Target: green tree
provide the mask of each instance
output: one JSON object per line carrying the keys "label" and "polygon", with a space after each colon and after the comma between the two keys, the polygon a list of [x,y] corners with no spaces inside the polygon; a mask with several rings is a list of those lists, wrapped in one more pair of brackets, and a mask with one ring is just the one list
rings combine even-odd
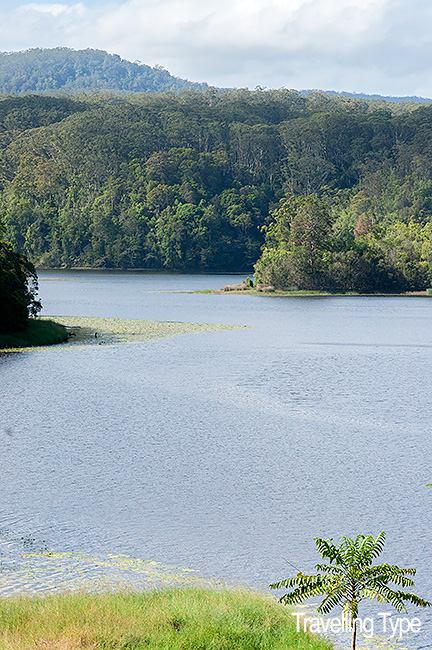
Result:
{"label": "green tree", "polygon": [[401,568],[389,564],[373,565],[374,560],[382,553],[385,543],[385,534],[382,530],[375,539],[372,535],[359,535],[354,539],[343,536],[339,546],[332,543],[333,539],[314,538],[320,555],[329,560],[329,564],[317,564],[316,568],[320,573],[313,575],[305,575],[300,572],[296,577],[283,580],[270,585],[270,589],[295,588],[280,598],[280,602],[294,605],[315,596],[325,594],[325,598],[318,607],[318,612],[325,615],[337,606],[341,606],[344,612],[349,614],[352,624],[352,650],[355,650],[356,640],[356,625],[359,603],[366,598],[393,605],[397,611],[407,611],[405,602],[422,607],[432,606],[432,604],[411,593],[393,589],[387,585],[391,584],[405,588],[413,585],[414,581],[408,577],[416,574],[415,568]]}
{"label": "green tree", "polygon": [[26,327],[29,316],[36,316],[41,308],[41,303],[36,299],[37,289],[37,277],[34,267],[24,255],[19,254],[14,251],[12,245],[6,242],[0,242],[0,332],[11,332],[22,331]]}
{"label": "green tree", "polygon": [[[270,276],[274,275],[272,284],[282,288],[295,285],[302,289],[324,289],[327,285],[325,274],[325,254],[328,247],[331,230],[331,218],[325,204],[313,196],[301,197],[291,195],[281,200],[278,209],[271,214],[274,220],[266,230],[266,242],[269,246],[257,264],[255,269],[260,281],[271,280]],[[277,265],[280,261],[283,267],[278,273]],[[283,281],[282,287],[278,282],[278,278]],[[266,269],[269,264],[271,268],[271,273]],[[279,250],[289,254],[280,254]]]}

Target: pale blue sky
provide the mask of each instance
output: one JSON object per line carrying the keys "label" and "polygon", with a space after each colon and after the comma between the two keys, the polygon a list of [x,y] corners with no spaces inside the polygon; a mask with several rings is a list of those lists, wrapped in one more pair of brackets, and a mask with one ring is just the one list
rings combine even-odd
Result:
{"label": "pale blue sky", "polygon": [[220,86],[274,87],[331,89],[383,94],[432,96],[432,1],[408,0],[113,0],[109,3],[98,0],[61,0],[54,2],[0,0],[0,50],[9,51],[38,47],[66,46],[80,49],[89,47],[104,49],[130,60],[163,65],[175,75]]}

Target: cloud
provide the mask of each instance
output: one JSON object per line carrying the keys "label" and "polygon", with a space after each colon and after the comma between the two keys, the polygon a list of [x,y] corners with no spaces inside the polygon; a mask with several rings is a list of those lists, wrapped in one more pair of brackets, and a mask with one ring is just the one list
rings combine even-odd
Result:
{"label": "cloud", "polygon": [[432,40],[429,28],[432,20],[432,6],[422,0],[207,0],[115,0],[103,5],[86,0],[78,3],[39,3],[23,4],[8,12],[0,12],[0,41],[10,50],[61,45],[77,48],[101,48],[131,60],[140,60],[151,65],[159,63],[176,75],[221,86],[250,86],[313,88],[373,92],[384,94],[415,94],[432,95],[430,68]]}
{"label": "cloud", "polygon": [[49,4],[31,3],[29,4],[18,6],[18,12],[22,14],[34,12],[42,14],[48,14],[55,18],[59,17],[63,14],[75,14],[81,17],[85,14],[85,8],[83,4],[79,3],[71,6],[62,4]]}

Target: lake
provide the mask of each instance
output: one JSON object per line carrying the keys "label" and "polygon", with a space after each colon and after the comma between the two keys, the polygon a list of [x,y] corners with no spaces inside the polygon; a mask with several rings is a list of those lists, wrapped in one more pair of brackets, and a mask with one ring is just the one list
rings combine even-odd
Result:
{"label": "lake", "polygon": [[[415,593],[431,600],[432,487],[431,436],[432,368],[432,301],[427,298],[379,297],[321,297],[284,298],[184,293],[240,281],[238,276],[52,271],[39,272],[43,314],[144,319],[247,325],[247,329],[189,334],[147,343],[67,349],[54,348],[0,356],[2,456],[0,522],[1,593],[9,594],[23,588],[30,592],[104,578],[110,573],[140,582],[150,575],[152,565],[157,580],[167,567],[181,567],[183,573],[265,588],[269,583],[301,571],[311,573],[318,559],[313,538],[386,532],[387,544],[381,560],[417,569]],[[423,629],[409,643],[417,649],[432,644],[431,615],[418,609]],[[60,555],[29,557],[41,552]]]}

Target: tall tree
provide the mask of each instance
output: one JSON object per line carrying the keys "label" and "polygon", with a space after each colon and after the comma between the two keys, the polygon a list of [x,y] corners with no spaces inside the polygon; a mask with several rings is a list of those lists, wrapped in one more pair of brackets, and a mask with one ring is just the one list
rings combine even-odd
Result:
{"label": "tall tree", "polygon": [[[274,270],[279,262],[283,264],[284,269],[282,273],[276,274],[286,287],[295,285],[302,289],[321,289],[325,288],[323,253],[326,249],[331,229],[331,221],[329,212],[324,203],[313,196],[300,197],[291,195],[280,201],[279,207],[273,214],[274,221],[267,229],[266,241],[269,245],[261,259],[255,268],[259,280],[268,281],[273,284],[275,280],[269,277],[267,266]],[[285,255],[280,255],[280,251],[285,251]]]}

